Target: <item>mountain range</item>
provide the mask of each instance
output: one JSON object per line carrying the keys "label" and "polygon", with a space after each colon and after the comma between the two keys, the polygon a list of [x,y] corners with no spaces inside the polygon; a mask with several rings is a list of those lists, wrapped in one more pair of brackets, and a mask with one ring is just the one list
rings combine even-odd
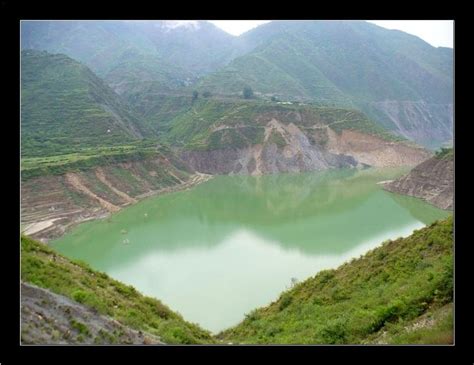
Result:
{"label": "mountain range", "polygon": [[[26,21],[22,23],[21,49],[45,50],[51,53],[62,53],[86,65],[137,111],[137,115],[147,119],[147,112],[170,102],[162,99],[192,94],[196,89],[201,94],[206,91],[215,97],[228,98],[240,97],[244,87],[250,86],[258,98],[268,100],[272,97],[284,101],[294,101],[358,109],[388,130],[433,149],[450,142],[453,135],[453,49],[443,47],[435,48],[419,38],[400,31],[390,30],[362,21],[272,21],[236,37],[228,34],[207,21],[198,21],[182,24],[178,22],[164,21]],[[164,120],[148,118],[147,123],[153,130],[159,130]]]}

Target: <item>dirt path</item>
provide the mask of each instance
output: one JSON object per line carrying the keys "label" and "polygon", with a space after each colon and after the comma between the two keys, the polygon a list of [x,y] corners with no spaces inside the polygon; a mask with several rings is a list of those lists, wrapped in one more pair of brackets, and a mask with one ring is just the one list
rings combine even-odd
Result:
{"label": "dirt path", "polygon": [[122,199],[128,203],[132,204],[137,202],[137,200],[131,197],[124,192],[121,191],[116,188],[107,180],[103,171],[100,167],[98,167],[95,172],[98,179],[107,186],[115,193],[121,197]]}
{"label": "dirt path", "polygon": [[101,206],[106,209],[110,212],[115,212],[121,209],[120,208],[98,196],[88,189],[80,180],[78,175],[74,173],[66,173],[66,181],[71,185],[77,190],[98,201]]}

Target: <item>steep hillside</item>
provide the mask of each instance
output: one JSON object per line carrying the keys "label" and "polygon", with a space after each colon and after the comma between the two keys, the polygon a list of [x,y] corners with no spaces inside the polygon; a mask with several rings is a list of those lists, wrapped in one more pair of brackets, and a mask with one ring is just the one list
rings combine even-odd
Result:
{"label": "steep hillside", "polygon": [[156,55],[142,54],[135,51],[126,51],[117,60],[115,65],[104,75],[104,80],[116,92],[129,101],[138,101],[142,97],[147,97],[149,89],[161,92],[172,93],[176,90],[185,86],[195,79],[194,73],[188,71],[168,62],[161,57]]}
{"label": "steep hillside", "polygon": [[119,96],[85,66],[64,55],[28,50],[21,53],[21,138],[22,156],[41,156],[73,151],[78,148],[111,144],[121,144],[142,139],[149,131],[139,118],[135,116]]}
{"label": "steep hillside", "polygon": [[451,217],[414,232],[411,236],[387,242],[358,259],[354,259],[335,270],[326,270],[284,292],[279,299],[268,306],[253,310],[242,323],[216,336],[222,341],[235,343],[284,344],[345,344],[386,343],[453,344],[453,315],[452,311],[453,289],[453,222]]}
{"label": "steep hillside", "polygon": [[196,172],[164,146],[146,148],[127,146],[117,149],[113,148],[94,150],[94,154],[75,154],[44,158],[23,159],[21,193],[21,223],[25,233],[43,241],[60,236],[71,226],[83,221],[106,216],[124,207],[150,195],[188,188],[209,178],[210,177]]}
{"label": "steep hillside", "polygon": [[[55,311],[60,312],[65,306],[70,308],[68,314],[79,314],[72,319],[66,312],[54,317],[57,321],[53,324],[42,323],[50,318],[48,314],[42,315],[40,326],[51,329],[51,337],[46,334],[35,334],[35,324],[39,320],[29,310],[35,307],[35,303],[30,303],[23,307],[22,320],[22,342],[33,342],[41,344],[46,340],[50,343],[75,342],[87,341],[91,339],[91,334],[98,333],[92,341],[102,343],[115,343],[125,341],[131,337],[133,342],[143,336],[142,331],[168,344],[214,343],[210,334],[196,325],[185,321],[180,315],[172,311],[159,300],[144,296],[130,286],[125,285],[100,272],[93,270],[85,264],[72,261],[58,254],[46,246],[23,235],[21,241],[21,280],[73,300],[64,303],[64,299],[48,293],[39,293],[43,298],[44,303],[40,306],[42,312],[49,310],[48,301],[53,299],[61,304]],[[73,333],[66,333],[69,327],[74,329]],[[112,317],[114,324],[103,316]],[[78,303],[89,308],[77,308]],[[25,299],[28,302],[28,292]],[[61,332],[65,327],[65,333]]]}
{"label": "steep hillside", "polygon": [[190,109],[181,113],[169,123],[170,127],[163,138],[180,149],[180,156],[199,172],[215,174],[259,174],[281,172],[295,172],[324,169],[333,167],[374,166],[391,166],[414,165],[429,157],[429,152],[398,139],[388,133],[361,113],[355,110],[317,107],[309,105],[290,105],[278,103],[251,101],[200,99]]}
{"label": "steep hillside", "polygon": [[454,202],[454,153],[452,148],[450,149],[444,149],[435,156],[423,162],[417,166],[406,175],[394,181],[385,184],[384,188],[389,191],[401,194],[408,195],[420,198],[442,209],[447,209],[452,210]]}
{"label": "steep hillside", "polygon": [[223,66],[241,52],[238,39],[210,23],[206,21],[196,21],[186,24],[181,23],[178,21],[136,21],[129,24],[131,26],[150,40],[156,48],[158,54],[163,57],[166,61],[192,73],[198,76],[214,71]]}
{"label": "steep hillside", "polygon": [[186,85],[198,76],[213,71],[229,62],[238,49],[235,45],[235,38],[208,22],[200,21],[184,25],[179,22],[169,21],[23,21],[21,25],[21,45],[23,50],[29,48],[57,53],[63,53],[85,64],[101,77],[105,78],[118,93],[136,92],[141,82],[147,85],[151,82],[161,90],[165,91]]}
{"label": "steep hillside", "polygon": [[[260,26],[238,37],[231,36],[208,22],[200,21],[185,24],[174,21],[23,21],[21,35],[22,47],[64,53],[84,63],[129,100],[142,104],[158,93],[183,93],[191,96],[193,90],[231,96],[241,95],[244,86],[251,86],[257,95],[265,97],[276,96],[283,100],[303,100],[360,109],[382,125],[414,141],[433,149],[452,139],[453,112],[453,49],[435,48],[418,38],[403,32],[385,29],[364,21],[274,21]],[[157,102],[149,106],[155,109]]]}
{"label": "steep hillside", "polygon": [[21,49],[28,49],[43,50],[53,53],[62,53],[85,64],[100,76],[104,76],[109,70],[113,68],[124,52],[132,50],[147,54],[156,54],[155,47],[152,42],[134,29],[128,22],[118,21],[21,21]]}
{"label": "steep hillside", "polygon": [[164,344],[155,336],[137,331],[122,325],[117,321],[107,316],[101,315],[91,308],[42,288],[22,282],[21,287],[21,345],[36,344],[92,344],[99,345],[122,344]]}
{"label": "steep hillside", "polygon": [[[376,117],[379,122],[405,136],[421,142],[436,138],[438,144],[452,138],[452,116],[440,109],[453,107],[453,55],[452,50],[435,48],[418,38],[399,31],[391,31],[366,22],[358,21],[275,21],[261,26],[239,37],[248,45],[249,52],[235,59],[226,67],[202,79],[198,84],[200,89],[223,94],[240,94],[244,86],[251,86],[256,93],[278,96],[282,99],[316,100],[321,102],[347,106],[356,106]],[[421,101],[425,110],[411,116],[408,126],[402,127],[406,120],[403,115],[409,113]],[[393,102],[399,110],[400,118],[393,110]],[[426,118],[431,119],[426,126]]]}

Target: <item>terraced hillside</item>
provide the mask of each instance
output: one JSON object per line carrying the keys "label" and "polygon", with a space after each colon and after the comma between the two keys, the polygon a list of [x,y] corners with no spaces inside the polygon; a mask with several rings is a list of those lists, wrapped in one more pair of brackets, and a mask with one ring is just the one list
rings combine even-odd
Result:
{"label": "terraced hillside", "polygon": [[217,94],[236,95],[241,94],[244,87],[250,86],[258,96],[269,98],[274,95],[282,100],[317,101],[341,106],[357,108],[369,114],[371,118],[386,127],[418,143],[435,147],[451,139],[453,134],[453,50],[446,48],[436,48],[416,37],[399,31],[389,30],[364,21],[274,21],[260,26],[240,36],[240,41],[247,45],[248,51],[235,59],[228,65],[199,80],[196,86],[200,91],[208,90]]}
{"label": "terraced hillside", "polygon": [[22,172],[23,180],[21,186],[21,222],[25,233],[39,239],[46,240],[63,234],[70,226],[86,220],[107,216],[112,213],[147,196],[187,188],[206,180],[209,176],[197,173],[165,147],[161,146],[146,150],[140,149],[128,152],[116,151],[112,148],[97,151],[91,155],[74,154],[48,158],[30,158],[23,161],[25,166]]}
{"label": "terraced hillside", "polygon": [[24,50],[21,54],[21,139],[22,157],[31,156],[48,156],[75,151],[80,148],[122,144],[140,140],[151,133],[125,102],[108,86],[84,65],[62,54],[52,54],[42,51]]}
{"label": "terraced hillside", "polygon": [[430,156],[429,152],[392,135],[372,121],[359,111],[339,108],[317,107],[310,105],[289,104],[255,101],[240,101],[233,99],[200,99],[169,122],[169,128],[162,138],[181,149],[180,156],[199,172],[214,174],[260,174],[277,172],[318,170],[335,167],[374,166],[408,166],[417,164]]}
{"label": "terraced hillside", "polygon": [[372,343],[387,344],[453,344],[453,221],[450,217],[416,231],[409,237],[390,240],[359,258],[346,263],[334,270],[325,270],[286,291],[274,302],[268,306],[251,311],[242,323],[217,335],[221,341],[248,344],[368,344]]}
{"label": "terraced hillside", "polygon": [[237,39],[207,21],[197,21],[188,26],[180,26],[179,22],[168,21],[22,21],[21,44],[22,49],[45,50],[52,53],[63,53],[85,64],[101,77],[108,81],[117,93],[127,95],[152,85],[163,92],[185,86],[193,81],[199,76],[213,71],[229,62],[236,55]]}

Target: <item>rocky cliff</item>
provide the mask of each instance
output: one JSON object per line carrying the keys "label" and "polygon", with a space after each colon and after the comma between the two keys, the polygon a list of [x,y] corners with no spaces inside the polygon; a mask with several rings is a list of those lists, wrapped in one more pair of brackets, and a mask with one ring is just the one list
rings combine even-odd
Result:
{"label": "rocky cliff", "polygon": [[447,209],[452,210],[454,201],[454,160],[452,151],[442,156],[435,156],[423,162],[417,166],[407,175],[386,184],[384,188],[389,191],[421,198],[430,203],[442,209]]}
{"label": "rocky cliff", "polygon": [[257,175],[282,172],[298,172],[336,168],[414,166],[430,156],[429,152],[419,147],[402,142],[386,140],[378,136],[351,130],[335,131],[331,127],[317,124],[306,126],[298,125],[292,122],[286,123],[277,119],[272,119],[261,127],[262,131],[262,140],[255,144],[251,145],[236,147],[229,138],[229,147],[225,146],[227,138],[232,135],[229,132],[245,135],[248,127],[244,126],[227,127],[212,132],[211,139],[219,132],[219,148],[202,150],[183,150],[179,156],[197,171],[210,174],[242,174]]}

